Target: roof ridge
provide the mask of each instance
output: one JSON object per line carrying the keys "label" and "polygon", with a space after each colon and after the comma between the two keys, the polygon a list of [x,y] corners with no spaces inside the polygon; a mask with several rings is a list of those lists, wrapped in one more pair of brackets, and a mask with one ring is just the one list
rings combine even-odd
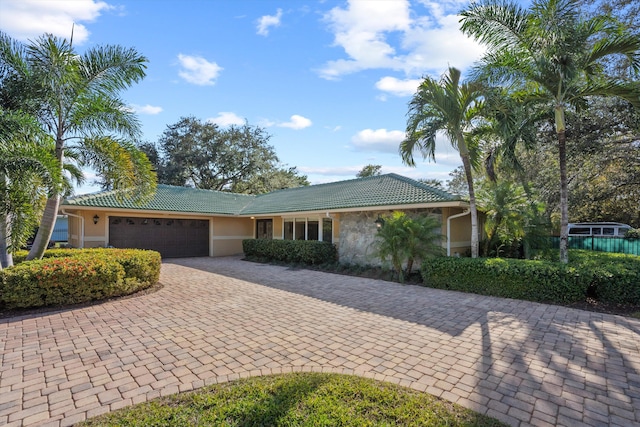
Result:
{"label": "roof ridge", "polygon": [[418,187],[424,189],[438,193],[440,195],[448,197],[454,200],[458,200],[460,197],[443,189],[440,189],[431,185],[415,180],[411,178],[400,175],[394,173],[390,173],[386,175],[393,175],[397,179],[410,184]]}

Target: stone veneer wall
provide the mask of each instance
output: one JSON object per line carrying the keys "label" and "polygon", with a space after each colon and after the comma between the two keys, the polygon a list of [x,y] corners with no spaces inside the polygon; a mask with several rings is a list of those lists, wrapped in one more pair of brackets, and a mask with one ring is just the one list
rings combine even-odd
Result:
{"label": "stone veneer wall", "polygon": [[[382,265],[380,259],[376,257],[375,252],[377,247],[376,240],[377,228],[375,222],[378,216],[387,216],[393,211],[385,210],[383,211],[353,212],[341,214],[340,218],[339,255],[339,259],[341,263],[364,265]],[[414,210],[404,211],[409,215],[418,213],[427,214],[428,210]],[[436,213],[430,213],[430,215],[436,215],[441,222],[442,216],[439,209]]]}

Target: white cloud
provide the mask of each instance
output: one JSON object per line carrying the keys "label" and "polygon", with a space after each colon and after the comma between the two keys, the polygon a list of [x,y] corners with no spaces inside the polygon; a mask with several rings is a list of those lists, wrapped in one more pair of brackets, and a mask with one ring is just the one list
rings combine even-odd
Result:
{"label": "white cloud", "polygon": [[379,129],[375,130],[369,129],[364,129],[351,138],[352,145],[357,149],[363,151],[376,151],[390,153],[398,153],[399,146],[405,137],[404,131],[394,130],[389,131],[385,129]]}
{"label": "white cloud", "polygon": [[277,126],[282,127],[289,128],[297,130],[306,128],[312,126],[312,121],[309,119],[299,115],[292,115],[289,122],[285,122],[277,124]]}
{"label": "white cloud", "polygon": [[347,9],[336,7],[330,10],[325,18],[334,34],[334,45],[342,47],[350,58],[331,61],[319,72],[321,76],[328,79],[333,79],[345,74],[371,68],[395,68],[399,65],[394,57],[395,49],[386,41],[385,33],[408,30],[411,20],[409,14],[409,0],[383,1],[366,1],[350,0]]}
{"label": "white cloud", "polygon": [[276,27],[280,26],[282,14],[282,9],[278,8],[276,15],[265,15],[258,19],[257,34],[264,36],[267,36],[269,33],[269,27]]}
{"label": "white cloud", "polygon": [[131,104],[130,106],[131,110],[139,114],[154,115],[158,114],[163,111],[163,108],[158,106],[153,106],[148,104],[143,106],[135,104]]}
{"label": "white cloud", "polygon": [[26,41],[37,37],[45,33],[49,33],[70,39],[73,27],[73,41],[75,45],[80,45],[87,41],[90,33],[80,22],[94,22],[103,11],[115,8],[102,1],[88,0],[62,0],[54,1],[32,0],[2,0],[2,13],[0,13],[0,28],[9,35],[19,40]]}
{"label": "white cloud", "polygon": [[208,122],[216,124],[220,126],[243,125],[246,120],[232,112],[219,112],[217,117],[207,119]]}
{"label": "white cloud", "polygon": [[179,72],[179,76],[190,83],[198,85],[215,85],[215,80],[223,69],[214,62],[210,62],[202,57],[179,54],[178,59],[182,68]]}
{"label": "white cloud", "polygon": [[407,0],[382,1],[350,0],[346,8],[335,7],[324,16],[334,36],[334,45],[344,48],[346,58],[329,61],[319,71],[320,76],[327,79],[336,79],[343,75],[369,69],[389,69],[403,72],[408,76],[421,76],[428,73],[438,76],[450,65],[463,69],[467,67],[482,54],[483,48],[460,32],[458,12],[464,3],[459,0],[445,2],[415,1],[411,3]]}
{"label": "white cloud", "polygon": [[408,96],[413,95],[416,91],[422,80],[418,79],[406,79],[402,80],[394,77],[387,76],[382,78],[375,84],[376,88],[384,92],[387,92],[397,96]]}

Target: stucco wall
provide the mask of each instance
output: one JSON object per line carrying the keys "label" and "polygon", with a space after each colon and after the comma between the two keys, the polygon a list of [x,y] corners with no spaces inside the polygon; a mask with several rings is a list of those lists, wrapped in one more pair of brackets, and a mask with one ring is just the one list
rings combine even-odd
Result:
{"label": "stucco wall", "polygon": [[243,254],[242,244],[242,240],[253,238],[255,234],[254,227],[254,221],[248,218],[213,217],[213,233],[211,248],[211,256],[225,256]]}

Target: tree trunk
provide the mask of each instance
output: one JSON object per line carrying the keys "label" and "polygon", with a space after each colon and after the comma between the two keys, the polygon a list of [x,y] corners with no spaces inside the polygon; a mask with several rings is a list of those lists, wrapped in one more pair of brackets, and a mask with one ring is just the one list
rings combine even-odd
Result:
{"label": "tree trunk", "polygon": [[[52,236],[56,221],[61,198],[57,192],[48,198],[45,207],[42,218],[31,249],[26,260],[41,259],[48,246],[50,240]],[[64,161],[64,143],[62,131],[62,122],[60,122],[58,128],[56,142],[55,154],[59,162],[60,171],[63,169]]]}
{"label": "tree trunk", "polygon": [[9,251],[10,221],[10,215],[3,215],[0,219],[0,270],[8,267],[13,266],[13,260],[12,255]]}
{"label": "tree trunk", "polygon": [[568,198],[566,154],[566,139],[565,130],[558,132],[559,154],[560,178],[560,207],[561,217],[560,240],[560,262],[567,264],[568,262]]}
{"label": "tree trunk", "polygon": [[47,200],[42,219],[31,249],[26,259],[27,260],[40,259],[42,258],[52,236],[56,221],[60,202],[60,198],[58,195],[54,195]]}
{"label": "tree trunk", "polygon": [[557,133],[559,152],[560,184],[560,201],[561,223],[559,248],[560,256],[560,262],[568,264],[568,198],[567,175],[566,152],[566,137],[565,130],[564,109],[559,103],[555,108],[555,124]]}
{"label": "tree trunk", "polygon": [[461,144],[459,143],[460,152],[469,191],[471,224],[471,254],[472,258],[477,258],[479,254],[479,250],[478,219],[476,203],[470,159],[468,153],[465,154]]}

